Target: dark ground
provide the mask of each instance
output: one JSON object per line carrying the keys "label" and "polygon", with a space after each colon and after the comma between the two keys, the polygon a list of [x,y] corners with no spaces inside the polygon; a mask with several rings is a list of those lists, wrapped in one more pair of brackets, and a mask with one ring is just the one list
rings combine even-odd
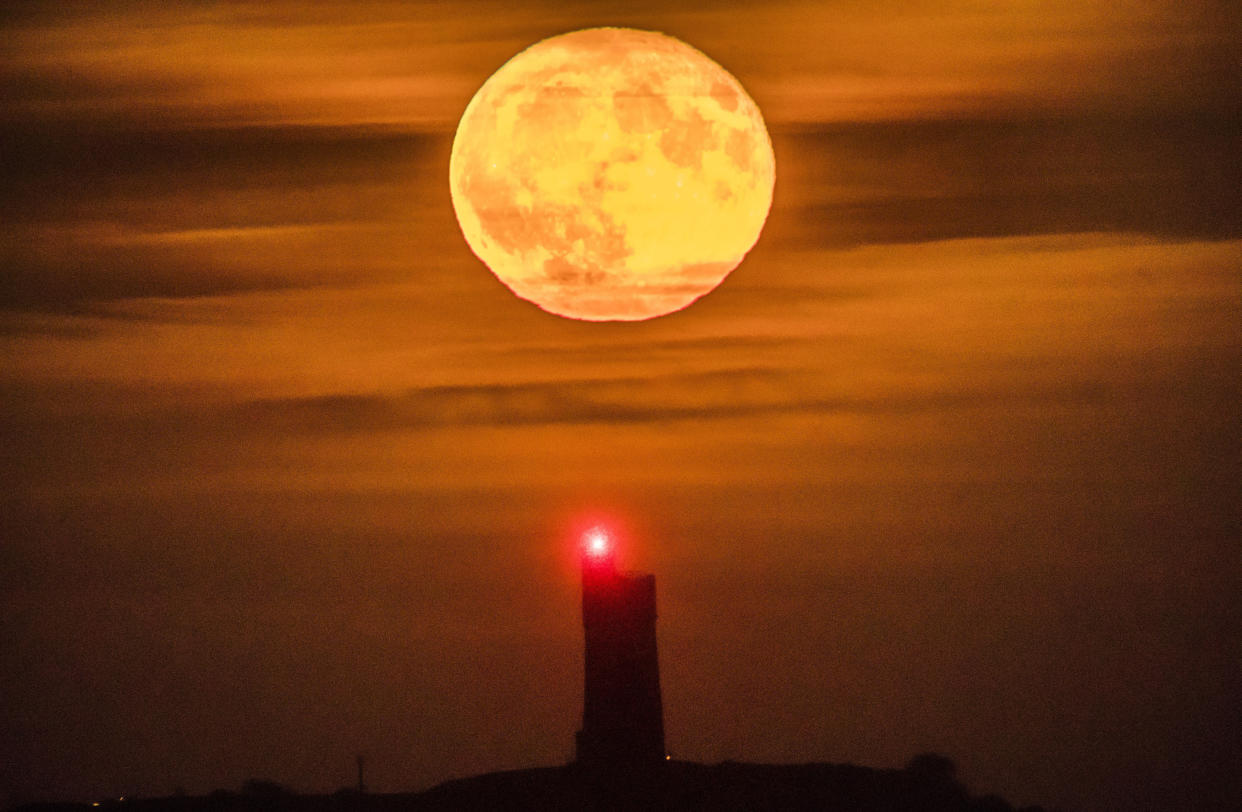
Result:
{"label": "dark ground", "polygon": [[298,795],[270,782],[250,781],[241,792],[216,791],[205,797],[178,797],[102,802],[98,808],[89,804],[32,804],[17,808],[22,812],[214,812],[241,810],[278,810],[282,812],[414,812],[433,810],[794,810],[893,812],[899,810],[1001,812],[1015,808],[998,796],[972,796],[953,778],[953,762],[938,756],[918,757],[904,769],[875,769],[845,764],[765,765],[728,762],[711,766],[679,761],[644,769],[590,769],[575,765],[492,773],[448,782],[419,793],[371,794],[346,789],[330,795]]}

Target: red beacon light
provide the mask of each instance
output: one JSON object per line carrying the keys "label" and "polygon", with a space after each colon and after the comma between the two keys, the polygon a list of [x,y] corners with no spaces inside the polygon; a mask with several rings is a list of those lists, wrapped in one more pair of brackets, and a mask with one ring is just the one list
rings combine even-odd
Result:
{"label": "red beacon light", "polygon": [[610,578],[616,574],[617,547],[616,542],[606,525],[601,524],[592,526],[585,530],[580,537],[578,553],[580,563],[585,576],[588,572],[592,578]]}
{"label": "red beacon light", "polygon": [[599,559],[607,556],[610,550],[610,540],[605,530],[601,528],[597,527],[590,530],[586,533],[584,538],[586,551],[591,557]]}

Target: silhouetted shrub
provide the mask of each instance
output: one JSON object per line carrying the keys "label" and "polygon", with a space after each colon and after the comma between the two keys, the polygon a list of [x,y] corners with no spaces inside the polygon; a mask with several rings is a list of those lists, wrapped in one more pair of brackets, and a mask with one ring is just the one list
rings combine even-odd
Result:
{"label": "silhouetted shrub", "polygon": [[948,757],[940,754],[927,752],[916,755],[909,760],[905,767],[906,771],[930,778],[937,778],[948,781],[954,780],[956,772],[956,766],[954,761]]}
{"label": "silhouetted shrub", "polygon": [[286,796],[291,793],[283,786],[273,781],[252,778],[245,781],[242,786],[242,793],[247,796],[259,798],[273,798]]}
{"label": "silhouetted shrub", "polygon": [[983,812],[1013,812],[1014,807],[1002,798],[994,794],[987,794],[978,799],[975,804],[976,808]]}
{"label": "silhouetted shrub", "polygon": [[228,802],[235,798],[236,794],[229,790],[225,789],[214,789],[207,796],[208,801],[214,804],[220,804]]}

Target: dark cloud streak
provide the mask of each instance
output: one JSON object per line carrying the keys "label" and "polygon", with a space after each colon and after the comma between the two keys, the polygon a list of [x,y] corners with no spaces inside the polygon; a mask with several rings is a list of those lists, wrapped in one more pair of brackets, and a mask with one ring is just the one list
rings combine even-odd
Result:
{"label": "dark cloud streak", "polygon": [[660,423],[762,417],[780,414],[933,414],[973,407],[1003,408],[1045,403],[1100,405],[1109,403],[1112,389],[1108,381],[1093,381],[1032,388],[1019,392],[977,388],[868,397],[849,395],[826,396],[823,377],[756,369],[738,369],[679,376],[519,383],[521,384],[429,387],[395,395],[330,395],[313,397],[255,400],[226,409],[220,418],[242,431],[268,435],[274,432],[337,433],[352,434],[439,427]]}
{"label": "dark cloud streak", "polygon": [[773,222],[789,239],[802,244],[824,246],[1091,231],[1141,232],[1171,238],[1231,238],[1242,234],[1242,205],[1235,190],[1242,185],[1242,164],[1230,157],[1242,152],[1242,114],[1144,117],[1072,117],[1036,119],[967,119],[834,125],[792,133],[777,140],[778,154],[798,168],[782,177],[777,191],[794,210]]}
{"label": "dark cloud streak", "polygon": [[[78,131],[9,126],[2,135],[12,169],[0,201],[5,217],[0,262],[8,269],[0,283],[0,308],[79,311],[88,303],[147,296],[193,296],[405,278],[419,254],[440,246],[452,220],[440,205],[448,195],[437,186],[444,142],[409,130],[368,127],[250,127],[168,131],[118,128]],[[448,222],[433,226],[426,222],[437,217]]]}
{"label": "dark cloud streak", "polygon": [[[289,215],[288,195],[410,179],[410,171],[423,169],[436,147],[432,136],[405,128],[369,126],[257,126],[156,130],[118,121],[69,129],[7,122],[0,130],[0,141],[6,154],[8,183],[0,194],[7,220],[31,223],[105,219],[111,200],[158,198],[163,204],[164,216],[152,222],[126,219],[125,226],[202,227],[237,225],[269,225],[304,221]],[[237,193],[262,189],[274,207],[259,209],[223,205],[207,217],[190,220],[175,218],[178,212],[194,213],[184,199]],[[324,210],[335,202],[321,194],[311,221],[333,219]],[[368,200],[352,200],[349,212],[355,217],[368,213]]]}
{"label": "dark cloud streak", "polygon": [[[48,130],[9,124],[2,134],[11,163],[9,183],[0,196],[6,221],[0,306],[12,309],[80,309],[84,303],[142,296],[194,296],[241,291],[397,280],[416,274],[426,257],[450,254],[471,261],[457,237],[444,187],[450,136],[389,127],[255,127],[176,130]],[[844,124],[775,133],[778,173],[776,206],[758,252],[782,245],[807,248],[1089,231],[1121,231],[1175,238],[1223,239],[1242,235],[1242,166],[1231,157],[1242,151],[1238,115],[964,119]],[[246,228],[262,237],[261,253],[243,241],[248,232],[161,246],[159,236]],[[262,234],[261,229],[347,227],[315,236],[302,232]]]}

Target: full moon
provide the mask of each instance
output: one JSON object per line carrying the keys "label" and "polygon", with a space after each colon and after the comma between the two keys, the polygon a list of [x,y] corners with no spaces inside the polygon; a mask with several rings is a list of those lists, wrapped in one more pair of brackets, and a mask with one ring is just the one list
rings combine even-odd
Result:
{"label": "full moon", "polygon": [[510,59],[485,82],[470,101],[457,127],[450,160],[450,189],[456,216],[469,247],[514,294],[558,316],[594,321],[638,321],[681,310],[718,286],[756,243],[772,203],[775,159],[759,108],[733,76],[701,52],[663,33],[621,28],[595,28],[544,39]]}

